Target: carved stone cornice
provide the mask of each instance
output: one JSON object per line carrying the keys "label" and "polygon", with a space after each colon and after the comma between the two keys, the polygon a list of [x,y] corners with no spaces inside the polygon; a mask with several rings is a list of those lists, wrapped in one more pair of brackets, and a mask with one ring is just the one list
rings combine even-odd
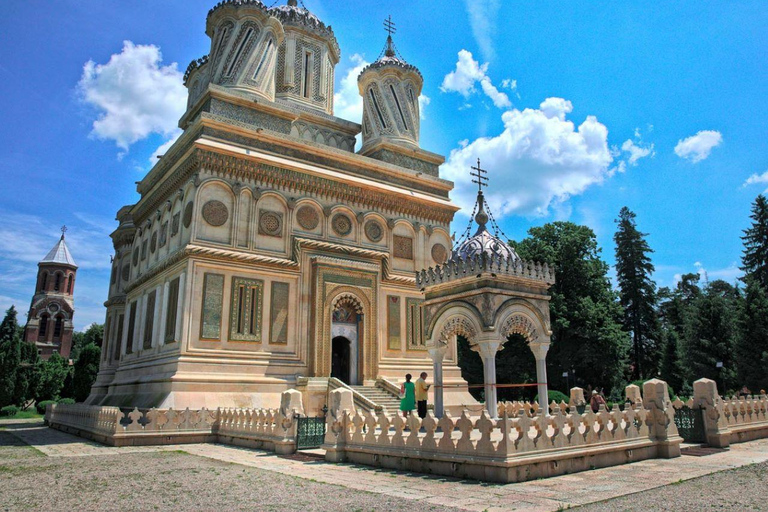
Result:
{"label": "carved stone cornice", "polygon": [[111,297],[103,304],[105,308],[109,308],[115,306],[124,305],[126,302],[126,295],[117,295],[112,297]]}

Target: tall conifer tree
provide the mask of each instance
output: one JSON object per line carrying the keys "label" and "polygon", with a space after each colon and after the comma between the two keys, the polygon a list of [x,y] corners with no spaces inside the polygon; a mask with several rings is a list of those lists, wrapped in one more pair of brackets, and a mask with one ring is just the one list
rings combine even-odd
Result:
{"label": "tall conifer tree", "polygon": [[636,224],[636,214],[623,206],[617,220],[618,228],[614,236],[616,247],[616,263],[617,279],[620,290],[620,302],[624,310],[623,327],[632,335],[631,360],[633,364],[633,378],[637,379],[654,376],[658,368],[659,359],[658,322],[656,311],[656,286],[651,276],[655,269],[648,254],[653,252],[645,238],[647,234],[640,232]]}
{"label": "tall conifer tree", "polygon": [[765,196],[761,194],[756,199],[752,206],[751,212],[752,226],[745,231],[742,239],[744,243],[744,251],[742,261],[742,269],[745,273],[745,278],[754,280],[761,285],[763,289],[768,290],[768,201]]}

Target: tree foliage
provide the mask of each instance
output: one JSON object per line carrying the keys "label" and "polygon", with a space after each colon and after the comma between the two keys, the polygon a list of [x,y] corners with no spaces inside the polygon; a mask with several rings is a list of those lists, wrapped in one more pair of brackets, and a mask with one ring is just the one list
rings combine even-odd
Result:
{"label": "tree foliage", "polygon": [[750,216],[752,223],[751,227],[745,230],[742,238],[744,246],[741,269],[745,272],[745,279],[751,279],[757,282],[764,290],[768,290],[768,201],[764,195],[759,195],[752,206]]}
{"label": "tree foliage", "polygon": [[74,360],[78,359],[83,348],[91,344],[101,347],[103,342],[104,330],[104,324],[92,323],[85,331],[73,333],[72,344],[72,348],[70,357]]}
{"label": "tree foliage", "polygon": [[631,333],[632,341],[630,356],[633,365],[632,370],[633,379],[649,378],[657,374],[660,348],[656,304],[656,285],[652,278],[654,268],[649,254],[653,252],[645,238],[647,234],[638,231],[635,219],[637,215],[627,208],[623,206],[617,220],[618,228],[614,237],[616,248],[616,268],[620,302],[624,310],[623,324],[625,331]]}
{"label": "tree foliage", "polygon": [[68,361],[62,357],[57,353],[53,353],[51,357],[46,361],[41,361],[38,366],[39,378],[39,384],[35,399],[39,402],[45,400],[58,400],[61,396],[61,392],[64,386],[65,380],[70,372],[69,368]]}
{"label": "tree foliage", "polygon": [[96,345],[92,343],[83,348],[77,361],[74,366],[73,389],[73,397],[77,403],[85,401],[89,394],[98,373],[101,354],[101,349]]}
{"label": "tree foliage", "polygon": [[590,228],[569,222],[556,222],[529,229],[528,237],[515,245],[517,252],[524,259],[554,264],[556,281],[550,290],[551,297],[550,310],[552,330],[552,343],[548,357],[549,380],[555,388],[566,388],[562,373],[571,369],[576,370],[576,378],[580,383],[609,389],[624,382],[626,357],[629,343],[628,335],[622,328],[623,311],[607,277],[608,265],[599,258],[600,252],[594,232]]}

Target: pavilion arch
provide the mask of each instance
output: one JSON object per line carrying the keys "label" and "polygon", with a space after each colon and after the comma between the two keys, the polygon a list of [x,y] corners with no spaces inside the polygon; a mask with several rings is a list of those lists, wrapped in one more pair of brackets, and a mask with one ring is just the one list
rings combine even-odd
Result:
{"label": "pavilion arch", "polygon": [[526,302],[519,300],[512,300],[502,305],[496,316],[496,321],[493,329],[505,340],[511,335],[518,334],[523,336],[528,344],[535,343],[548,342],[551,333],[548,328],[546,322],[540,312]]}
{"label": "pavilion arch", "polygon": [[[482,331],[482,325],[481,318],[478,311],[472,306],[468,304],[461,303],[452,305],[437,314],[436,319],[433,323],[429,335],[428,347],[437,347],[450,345],[457,334],[467,339],[471,346],[473,345]],[[456,347],[451,347],[452,351]]]}

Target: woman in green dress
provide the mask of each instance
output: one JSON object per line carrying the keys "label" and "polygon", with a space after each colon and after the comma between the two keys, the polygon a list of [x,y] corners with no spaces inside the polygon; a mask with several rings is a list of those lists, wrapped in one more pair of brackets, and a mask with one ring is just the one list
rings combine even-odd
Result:
{"label": "woman in green dress", "polygon": [[400,409],[403,413],[403,417],[407,418],[408,416],[415,407],[415,387],[413,382],[411,382],[412,376],[411,374],[406,374],[405,377],[406,381],[401,385],[400,394],[402,396],[400,404]]}

